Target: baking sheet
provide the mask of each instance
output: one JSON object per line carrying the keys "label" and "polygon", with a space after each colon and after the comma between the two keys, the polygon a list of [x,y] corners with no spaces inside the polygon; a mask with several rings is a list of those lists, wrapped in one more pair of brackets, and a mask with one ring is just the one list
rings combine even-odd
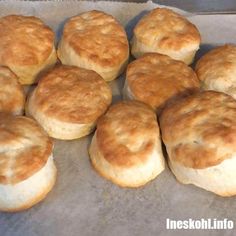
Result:
{"label": "baking sheet", "polygon": [[[177,220],[209,218],[226,219],[233,220],[236,224],[236,197],[222,198],[193,186],[179,184],[171,173],[168,168],[152,182],[139,189],[131,189],[121,188],[100,177],[91,167],[87,151],[92,135],[79,140],[69,141],[55,141],[54,157],[58,170],[58,177],[55,187],[44,201],[27,211],[13,214],[5,213],[0,213],[0,236],[32,236],[37,235],[44,236],[72,236],[77,235],[88,236],[99,235],[106,236],[110,235],[135,236],[151,235],[155,236],[182,235],[212,235],[216,236],[229,235],[236,235],[236,230],[220,230],[166,230],[166,218]],[[133,27],[139,18],[147,11],[157,6],[151,2],[143,3],[95,2],[63,2],[37,1],[33,2],[17,1],[1,1],[0,6],[0,15],[17,14],[35,15],[41,18],[55,30],[59,37],[63,25],[66,19],[81,12],[93,9],[103,10],[115,16],[125,27],[130,38]],[[201,33],[203,41],[201,48],[197,55],[197,58],[215,45],[228,42],[236,43],[236,15],[221,15],[199,16],[181,12],[188,16],[189,20],[197,25]],[[121,99],[120,94],[124,81],[124,75],[119,79],[110,83],[113,90],[113,102]]]}
{"label": "baking sheet", "polygon": [[236,12],[236,4],[235,0],[222,0],[224,1],[216,0],[207,1],[205,0],[178,0],[153,0],[153,2],[178,7],[185,10],[190,12],[194,12],[200,14],[214,14],[218,13],[225,14],[235,14]]}

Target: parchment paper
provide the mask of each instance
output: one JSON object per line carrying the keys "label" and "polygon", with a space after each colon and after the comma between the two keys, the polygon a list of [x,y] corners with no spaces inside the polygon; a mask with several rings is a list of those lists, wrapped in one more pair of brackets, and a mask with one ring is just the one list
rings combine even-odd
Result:
{"label": "parchment paper", "polygon": [[[45,236],[72,236],[76,235],[87,236],[134,236],[142,236],[195,235],[212,235],[216,236],[229,235],[236,235],[236,230],[215,231],[215,230],[176,231],[166,230],[166,218],[177,220],[209,218],[216,219],[228,218],[236,223],[236,198],[222,198],[193,186],[178,183],[168,168],[152,182],[139,189],[127,189],[121,188],[100,177],[91,167],[87,151],[91,139],[91,135],[80,140],[68,141],[55,140],[54,158],[58,169],[58,177],[55,187],[44,201],[25,212],[12,214],[6,213],[0,213],[0,236],[32,236],[36,235]],[[93,2],[57,2],[37,1],[33,2],[17,1],[2,1],[0,5],[0,16],[11,14],[19,14],[34,15],[41,18],[56,31],[58,37],[60,35],[62,27],[67,18],[87,10],[96,9],[110,13],[124,25],[130,39],[133,27],[139,18],[147,11],[158,6],[150,2],[143,3]],[[236,43],[236,15],[219,15],[199,16],[181,12],[187,16],[189,20],[196,24],[202,35],[202,46],[196,57],[198,58],[208,50],[218,44],[223,44],[227,42]],[[113,102],[120,100],[120,92],[123,86],[124,75],[110,84],[113,90]]]}

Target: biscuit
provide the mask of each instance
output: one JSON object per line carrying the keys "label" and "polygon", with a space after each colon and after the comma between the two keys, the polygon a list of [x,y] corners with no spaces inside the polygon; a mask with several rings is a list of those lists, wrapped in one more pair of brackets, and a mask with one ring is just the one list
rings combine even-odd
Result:
{"label": "biscuit", "polygon": [[175,99],[180,96],[188,95],[194,92],[199,89],[200,84],[198,79],[194,71],[184,63],[173,59],[168,56],[156,53],[147,53],[142,56],[129,64],[127,69],[125,85],[123,90],[123,94],[125,99],[132,99],[141,101],[151,106],[160,113],[164,106],[171,100]]}
{"label": "biscuit", "polygon": [[93,137],[89,150],[90,157],[92,164],[97,171],[99,173],[107,179],[120,186],[125,187],[139,187],[156,178],[165,168],[165,164],[162,152],[159,129],[155,113],[149,106],[137,101],[123,101],[110,107],[107,113],[98,120],[97,129]]}
{"label": "biscuit", "polygon": [[36,119],[48,133],[52,137],[59,139],[63,139],[67,140],[79,138],[92,132],[96,124],[97,119],[106,111],[111,102],[112,96],[110,87],[96,72],[72,66],[61,65],[61,66],[56,67],[43,76],[40,80],[37,86],[28,99],[26,107],[26,113]]}
{"label": "biscuit", "polygon": [[195,54],[199,47],[201,39],[200,34],[198,30],[195,25],[188,21],[187,19],[171,10],[166,8],[156,8],[143,17],[141,19],[134,28],[133,37],[131,44],[132,45],[131,52],[134,57],[137,58],[141,56],[145,53],[151,52],[155,52],[167,55],[174,59],[183,61],[187,64],[191,64],[194,59]]}
{"label": "biscuit", "polygon": [[204,91],[195,94],[165,108],[160,117],[160,123],[162,138],[167,150],[169,164],[172,171],[178,180],[185,184],[192,184],[222,196],[231,196],[236,194],[236,101],[230,96],[223,93],[212,91]]}
{"label": "biscuit", "polygon": [[56,168],[53,161],[52,151],[53,147],[52,141],[49,138],[44,130],[33,120],[29,118],[21,116],[15,116],[5,113],[0,113],[0,211],[4,211],[13,212],[27,209],[44,199],[55,183],[56,177]]}
{"label": "biscuit", "polygon": [[4,112],[11,113],[15,115],[22,115],[24,111],[25,99],[25,95],[23,89],[23,88],[19,83],[15,74],[12,72],[6,67],[4,67],[0,66],[0,112]]}
{"label": "biscuit", "polygon": [[96,71],[100,75],[107,81],[110,81],[118,77],[124,70],[129,58],[129,45],[125,31],[118,21],[111,16],[103,12],[93,10],[71,18],[65,24],[62,37],[59,44],[57,53],[59,58],[63,64],[76,66]]}
{"label": "biscuit", "polygon": [[212,90],[226,93],[230,95],[236,99],[236,46],[232,45],[226,45],[215,48],[207,53],[197,62],[195,70],[198,76],[202,83],[202,88],[205,90]]}
{"label": "biscuit", "polygon": [[54,34],[52,30],[47,26],[38,18],[32,16],[11,15],[0,18],[0,65],[9,67],[18,77],[20,84],[32,84],[37,82],[37,77],[39,73],[47,69],[56,63],[57,58],[55,49],[54,44]]}

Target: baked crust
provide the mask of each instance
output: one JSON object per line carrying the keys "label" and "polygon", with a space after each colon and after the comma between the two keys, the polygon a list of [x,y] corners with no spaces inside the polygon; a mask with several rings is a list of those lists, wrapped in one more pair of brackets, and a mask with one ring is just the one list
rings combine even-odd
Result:
{"label": "baked crust", "polygon": [[50,181],[46,187],[47,188],[42,189],[41,193],[40,195],[36,195],[35,198],[34,198],[22,205],[16,208],[10,208],[12,209],[2,207],[1,209],[0,207],[0,211],[8,212],[10,213],[24,211],[32,207],[46,198],[46,197],[52,189],[54,186],[56,182],[57,172],[56,167],[53,168],[55,168],[54,171],[53,179]]}
{"label": "baked crust", "polygon": [[[0,18],[0,65],[8,66],[19,77],[19,81],[24,84],[33,83],[32,78],[38,70],[44,69],[44,64],[49,58],[48,64],[54,64],[56,61],[56,55],[54,45],[54,34],[52,30],[47,26],[38,18],[32,16],[11,15]],[[22,66],[26,71],[20,71]]]}
{"label": "baked crust", "polygon": [[127,69],[126,76],[126,80],[127,86],[131,92],[134,99],[139,100],[148,104],[158,111],[165,105],[167,101],[181,95],[181,96],[190,94],[195,91],[199,89],[200,85],[199,81],[194,71],[183,62],[172,59],[168,56],[156,53],[148,53],[143,56],[129,64]]}
{"label": "baked crust", "polygon": [[195,69],[199,79],[202,81],[202,85],[203,89],[219,91],[224,92],[236,98],[236,87],[235,83],[236,67],[236,46],[227,44],[219,47],[217,47],[207,53],[202,57],[200,59],[197,63]]}
{"label": "baked crust", "polygon": [[0,184],[15,184],[24,180],[28,178],[41,169],[46,163],[48,159],[52,152],[53,144],[52,142],[44,130],[33,120],[29,118],[21,116],[14,116],[4,113],[0,113]]}
{"label": "baked crust", "polygon": [[97,126],[96,136],[97,138],[97,145],[105,160],[114,166],[124,167],[126,168],[141,164],[147,161],[149,155],[155,148],[156,143],[159,141],[159,128],[156,119],[155,112],[146,105],[136,101],[123,101],[112,106],[104,116],[99,119]]}
{"label": "baked crust", "polygon": [[93,10],[71,18],[67,21],[64,27],[63,34],[63,38],[75,51],[78,54],[82,57],[86,58],[90,61],[99,65],[102,67],[115,67],[128,58],[129,51],[129,47],[127,37],[125,32],[123,28],[116,19],[112,16],[100,11]]}
{"label": "baked crust", "polygon": [[110,81],[116,79],[124,70],[128,62],[129,56],[129,45],[125,31],[118,21],[110,15],[96,10],[83,13],[81,15],[70,18],[66,24],[65,23],[63,34],[58,46],[57,54],[62,64],[68,65],[72,65],[95,71],[106,81]]}
{"label": "baked crust", "polygon": [[169,9],[165,8],[156,8],[143,17],[134,28],[134,33],[137,38],[143,43],[147,45],[155,45],[156,48],[161,49],[169,50],[169,49],[177,51],[187,47],[187,48],[193,44],[198,44],[199,46],[200,40],[200,35],[195,25],[191,23],[184,17]]}
{"label": "baked crust", "polygon": [[34,91],[31,103],[35,110],[42,113],[47,116],[61,121],[75,123],[85,124],[95,122],[99,116],[104,113],[111,102],[112,96],[110,87],[106,83],[96,72],[72,66],[61,65],[54,68],[42,77]]}
{"label": "baked crust", "polygon": [[231,158],[233,159],[228,159],[216,166],[210,167],[203,169],[197,169],[187,168],[183,166],[179,163],[174,162],[173,160],[169,160],[168,164],[171,170],[175,176],[178,182],[184,184],[192,184],[198,187],[202,188],[206,190],[214,193],[223,197],[230,197],[236,195],[235,174],[235,160],[234,162],[235,157]]}
{"label": "baked crust", "polygon": [[158,50],[176,51],[185,50],[193,50],[198,49],[201,40],[199,32],[195,25],[190,22],[184,17],[169,9],[165,8],[156,8],[143,17],[134,28],[134,37],[136,37],[138,41],[147,46],[151,46],[154,51],[152,52],[158,52]]}
{"label": "baked crust", "polygon": [[236,101],[230,96],[222,93],[211,91],[203,91],[193,95],[167,107],[162,113],[160,119],[160,125],[162,134],[162,138],[166,146],[170,159],[181,164],[182,166],[197,169],[203,169],[208,167],[215,166],[227,159],[231,158],[236,153]]}
{"label": "baked crust", "polygon": [[122,187],[136,188],[141,187],[157,177],[164,169],[165,167],[164,159],[162,155],[160,142],[157,146],[152,155],[149,155],[149,160],[142,165],[138,165],[130,168],[127,168],[123,166],[115,166],[110,163],[106,161],[97,144],[97,133],[95,132],[90,145],[89,152],[91,163],[95,170],[103,177]]}
{"label": "baked crust", "polygon": [[3,112],[7,112],[19,115],[23,113],[25,101],[25,95],[23,89],[23,88],[18,82],[16,75],[12,72],[6,67],[0,66],[0,111]]}

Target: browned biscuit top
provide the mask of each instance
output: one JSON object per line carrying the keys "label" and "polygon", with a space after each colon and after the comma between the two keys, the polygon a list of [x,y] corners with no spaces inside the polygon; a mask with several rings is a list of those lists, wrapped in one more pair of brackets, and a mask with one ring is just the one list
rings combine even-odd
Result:
{"label": "browned biscuit top", "polygon": [[197,63],[195,69],[198,76],[201,81],[203,81],[203,86],[213,87],[213,83],[216,90],[218,87],[223,91],[230,93],[230,88],[235,90],[231,92],[234,94],[236,93],[235,89],[236,85],[235,86],[236,62],[236,46],[227,44],[222,46],[217,47],[211,50],[202,57],[200,59]]}
{"label": "browned biscuit top", "polygon": [[185,18],[171,10],[166,8],[156,8],[143,17],[134,28],[134,34],[139,41],[146,45],[152,45],[152,47],[159,49],[168,50],[172,50],[177,51],[183,48],[188,48],[191,50],[192,46],[195,50],[196,45],[199,45],[201,39],[199,32],[195,26]]}
{"label": "browned biscuit top", "polygon": [[193,95],[166,108],[163,112],[160,118],[160,125],[162,133],[162,137],[170,156],[174,161],[178,162],[184,166],[199,169],[217,165],[226,159],[235,155],[236,149],[236,101],[230,96],[222,93],[211,91],[204,91]]}
{"label": "browned biscuit top", "polygon": [[97,126],[96,137],[99,150],[107,161],[114,166],[129,167],[140,165],[146,162],[150,155],[156,147],[155,146],[159,139],[159,129],[155,113],[149,106],[137,101],[123,101],[111,106],[106,114],[99,119]]}
{"label": "browned biscuit top", "polygon": [[131,92],[136,99],[146,103],[150,105],[155,109],[159,109],[161,107],[171,98],[178,95],[187,94],[192,92],[199,88],[200,84],[198,79],[194,71],[183,62],[172,59],[168,56],[155,53],[148,53],[128,65],[126,76],[127,82]]}
{"label": "browned biscuit top", "polygon": [[33,120],[29,118],[21,116],[14,116],[4,113],[0,113],[0,184],[15,184],[24,180],[30,177],[44,167],[48,159],[52,152],[53,145],[51,141],[45,131]]}
{"label": "browned biscuit top", "polygon": [[33,93],[33,101],[35,108],[39,111],[52,118],[59,119],[57,120],[68,122],[85,124],[96,121],[97,118],[104,113],[111,102],[112,96],[110,87],[96,72],[72,66],[61,65],[61,66],[56,67],[43,76],[38,85]]}
{"label": "browned biscuit top", "polygon": [[35,65],[39,64],[43,62],[48,58],[52,51],[54,46],[54,34],[52,30],[47,26],[38,18],[32,16],[11,15],[0,18],[0,64],[8,66],[13,65],[23,66],[26,65]]}
{"label": "browned biscuit top", "polygon": [[12,72],[6,67],[0,66],[0,111],[6,112],[15,113],[19,114],[19,111],[23,109],[25,101],[25,97],[24,93],[23,88],[19,83],[15,74]]}
{"label": "browned biscuit top", "polygon": [[103,12],[93,10],[74,17],[70,18],[68,22],[65,24],[63,34],[63,39],[82,57],[88,58],[88,60],[100,65],[104,67],[112,67],[119,66],[121,62],[122,62],[128,58],[129,50],[129,46],[126,34],[123,28],[115,18]]}

